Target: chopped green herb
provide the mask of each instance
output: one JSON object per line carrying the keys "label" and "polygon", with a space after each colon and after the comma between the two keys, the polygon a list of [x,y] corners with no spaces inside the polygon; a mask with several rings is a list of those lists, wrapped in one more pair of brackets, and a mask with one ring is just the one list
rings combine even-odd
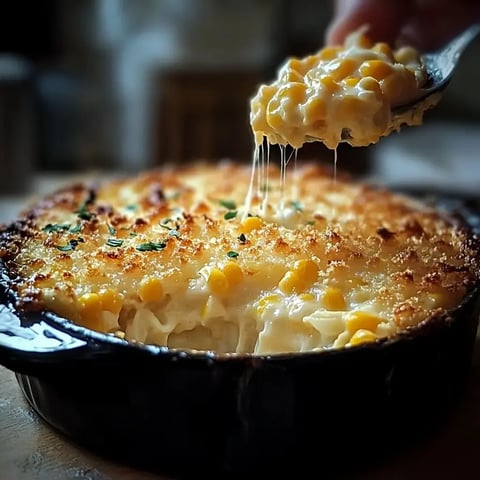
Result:
{"label": "chopped green herb", "polygon": [[125,209],[132,211],[133,211],[137,210],[138,206],[135,204],[130,204],[125,206]]}
{"label": "chopped green herb", "polygon": [[42,230],[48,233],[55,232],[67,231],[71,228],[69,224],[47,224]]}
{"label": "chopped green herb", "polygon": [[83,237],[78,237],[77,240],[79,242],[84,243],[85,241]]}
{"label": "chopped green herb", "polygon": [[138,234],[134,232],[129,232],[129,236],[131,237],[135,237],[139,235]]}
{"label": "chopped green herb", "polygon": [[225,220],[229,220],[234,218],[236,217],[238,212],[236,210],[232,210],[225,213],[224,218]]}
{"label": "chopped green herb", "polygon": [[123,244],[123,240],[113,238],[109,238],[106,243],[107,246],[114,247],[121,247]]}
{"label": "chopped green herb", "polygon": [[247,240],[245,235],[242,233],[237,237],[240,243],[242,244],[246,244]]}
{"label": "chopped green herb", "polygon": [[219,203],[224,207],[230,210],[234,210],[237,208],[235,202],[231,200],[220,200]]}
{"label": "chopped green herb", "polygon": [[145,243],[140,244],[135,248],[139,251],[159,251],[165,248],[166,247],[166,243],[162,242],[147,242]]}
{"label": "chopped green herb", "polygon": [[70,228],[70,232],[73,233],[79,233],[81,231],[82,227],[83,226],[79,223],[76,224],[76,225]]}
{"label": "chopped green herb", "polygon": [[69,240],[68,244],[64,245],[56,245],[55,247],[59,250],[65,252],[74,250],[78,245],[79,242],[84,242],[84,238],[79,237],[79,239],[73,239]]}
{"label": "chopped green herb", "polygon": [[306,224],[307,225],[314,225],[315,223],[315,221],[313,220],[309,220],[311,221],[307,221]]}
{"label": "chopped green herb", "polygon": [[116,229],[114,227],[107,223],[107,227],[110,234],[111,235],[115,235],[116,233]]}
{"label": "chopped green herb", "polygon": [[303,209],[300,203],[301,202],[295,201],[291,201],[291,205],[296,211],[301,212],[303,211]]}
{"label": "chopped green herb", "polygon": [[239,253],[234,251],[230,251],[226,253],[229,258],[237,258],[239,255]]}
{"label": "chopped green herb", "polygon": [[55,245],[56,248],[61,251],[65,252],[73,250],[75,248],[74,245],[69,243],[70,244],[64,245]]}
{"label": "chopped green herb", "polygon": [[180,235],[179,231],[175,229],[170,229],[172,230],[169,230],[168,234],[171,236],[179,238],[180,236]]}
{"label": "chopped green herb", "polygon": [[76,210],[75,211],[79,218],[87,221],[92,219],[94,215],[93,213],[89,212],[86,204],[84,203]]}

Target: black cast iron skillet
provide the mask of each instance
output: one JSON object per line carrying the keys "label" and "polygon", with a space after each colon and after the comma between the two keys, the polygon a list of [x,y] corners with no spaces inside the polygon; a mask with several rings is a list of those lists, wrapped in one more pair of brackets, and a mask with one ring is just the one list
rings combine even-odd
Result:
{"label": "black cast iron skillet", "polygon": [[[470,369],[478,320],[479,288],[470,293],[463,303],[446,315],[432,318],[392,339],[336,351],[268,356],[226,355],[187,352],[130,343],[109,335],[97,333],[76,325],[49,312],[24,314],[15,310],[15,299],[6,270],[0,264],[0,362],[15,372],[23,393],[33,407],[49,424],[90,449],[126,463],[176,477],[193,476],[254,478],[262,472],[294,478],[313,468],[317,478],[324,478],[375,462],[414,443],[440,421],[460,394]],[[480,221],[463,199],[447,196],[442,203],[456,215],[459,211],[478,234]]]}

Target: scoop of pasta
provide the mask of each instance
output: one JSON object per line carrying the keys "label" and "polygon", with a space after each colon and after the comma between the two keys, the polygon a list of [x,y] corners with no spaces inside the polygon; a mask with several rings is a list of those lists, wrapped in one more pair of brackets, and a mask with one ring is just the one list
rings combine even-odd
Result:
{"label": "scoop of pasta", "polygon": [[261,86],[251,102],[250,123],[258,146],[265,137],[270,144],[290,145],[298,149],[306,142],[320,140],[329,148],[335,149],[342,140],[354,146],[366,146],[400,128],[402,124],[417,125],[422,123],[424,111],[440,100],[438,96],[430,99],[415,111],[408,111],[401,115],[393,115],[392,111],[396,106],[408,103],[418,97],[427,80],[427,75],[418,51],[411,47],[405,47],[395,50],[385,43],[372,43],[363,29],[350,33],[343,46],[326,46],[316,54],[300,59],[290,57],[279,70],[277,78],[273,83]]}

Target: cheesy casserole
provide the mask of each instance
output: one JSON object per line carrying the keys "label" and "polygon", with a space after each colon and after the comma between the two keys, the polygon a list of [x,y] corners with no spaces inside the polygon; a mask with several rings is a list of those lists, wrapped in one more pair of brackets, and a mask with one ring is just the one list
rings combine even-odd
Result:
{"label": "cheesy casserole", "polygon": [[478,278],[477,246],[468,233],[438,212],[396,194],[339,178],[333,183],[330,173],[310,164],[297,169],[295,179],[284,191],[277,167],[270,167],[268,203],[265,207],[261,184],[256,186],[247,212],[243,203],[250,183],[250,167],[224,163],[211,166],[204,164],[146,172],[134,178],[117,179],[98,186],[76,185],[56,192],[33,205],[18,220],[0,230],[0,257],[9,272],[21,309],[47,309],[94,330],[110,333],[133,341],[186,349],[262,354],[309,351],[353,346],[393,335],[458,304]]}
{"label": "cheesy casserole", "polygon": [[261,86],[251,102],[250,122],[257,146],[266,138],[270,144],[290,145],[298,149],[306,142],[320,140],[329,148],[334,150],[342,140],[354,146],[366,146],[400,128],[403,124],[418,125],[422,123],[424,111],[439,101],[439,95],[429,98],[416,109],[397,115],[392,114],[392,108],[408,104],[420,97],[421,89],[428,80],[419,52],[411,47],[403,47],[394,51],[385,43],[372,43],[361,28],[348,36],[343,46],[326,46],[317,53],[301,59],[291,57],[279,70],[277,79],[271,84]]}

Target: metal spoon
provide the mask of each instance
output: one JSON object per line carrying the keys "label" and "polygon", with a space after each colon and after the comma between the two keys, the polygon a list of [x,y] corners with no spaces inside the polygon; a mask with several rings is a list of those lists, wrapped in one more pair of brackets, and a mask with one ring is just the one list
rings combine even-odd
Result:
{"label": "metal spoon", "polygon": [[480,32],[480,24],[474,24],[454,38],[442,48],[434,52],[422,54],[422,58],[428,77],[427,84],[421,89],[420,94],[415,100],[404,105],[394,107],[392,111],[394,116],[401,115],[410,110],[414,110],[421,106],[432,96],[438,94],[440,95],[449,83],[452,77],[460,59],[465,50]]}

